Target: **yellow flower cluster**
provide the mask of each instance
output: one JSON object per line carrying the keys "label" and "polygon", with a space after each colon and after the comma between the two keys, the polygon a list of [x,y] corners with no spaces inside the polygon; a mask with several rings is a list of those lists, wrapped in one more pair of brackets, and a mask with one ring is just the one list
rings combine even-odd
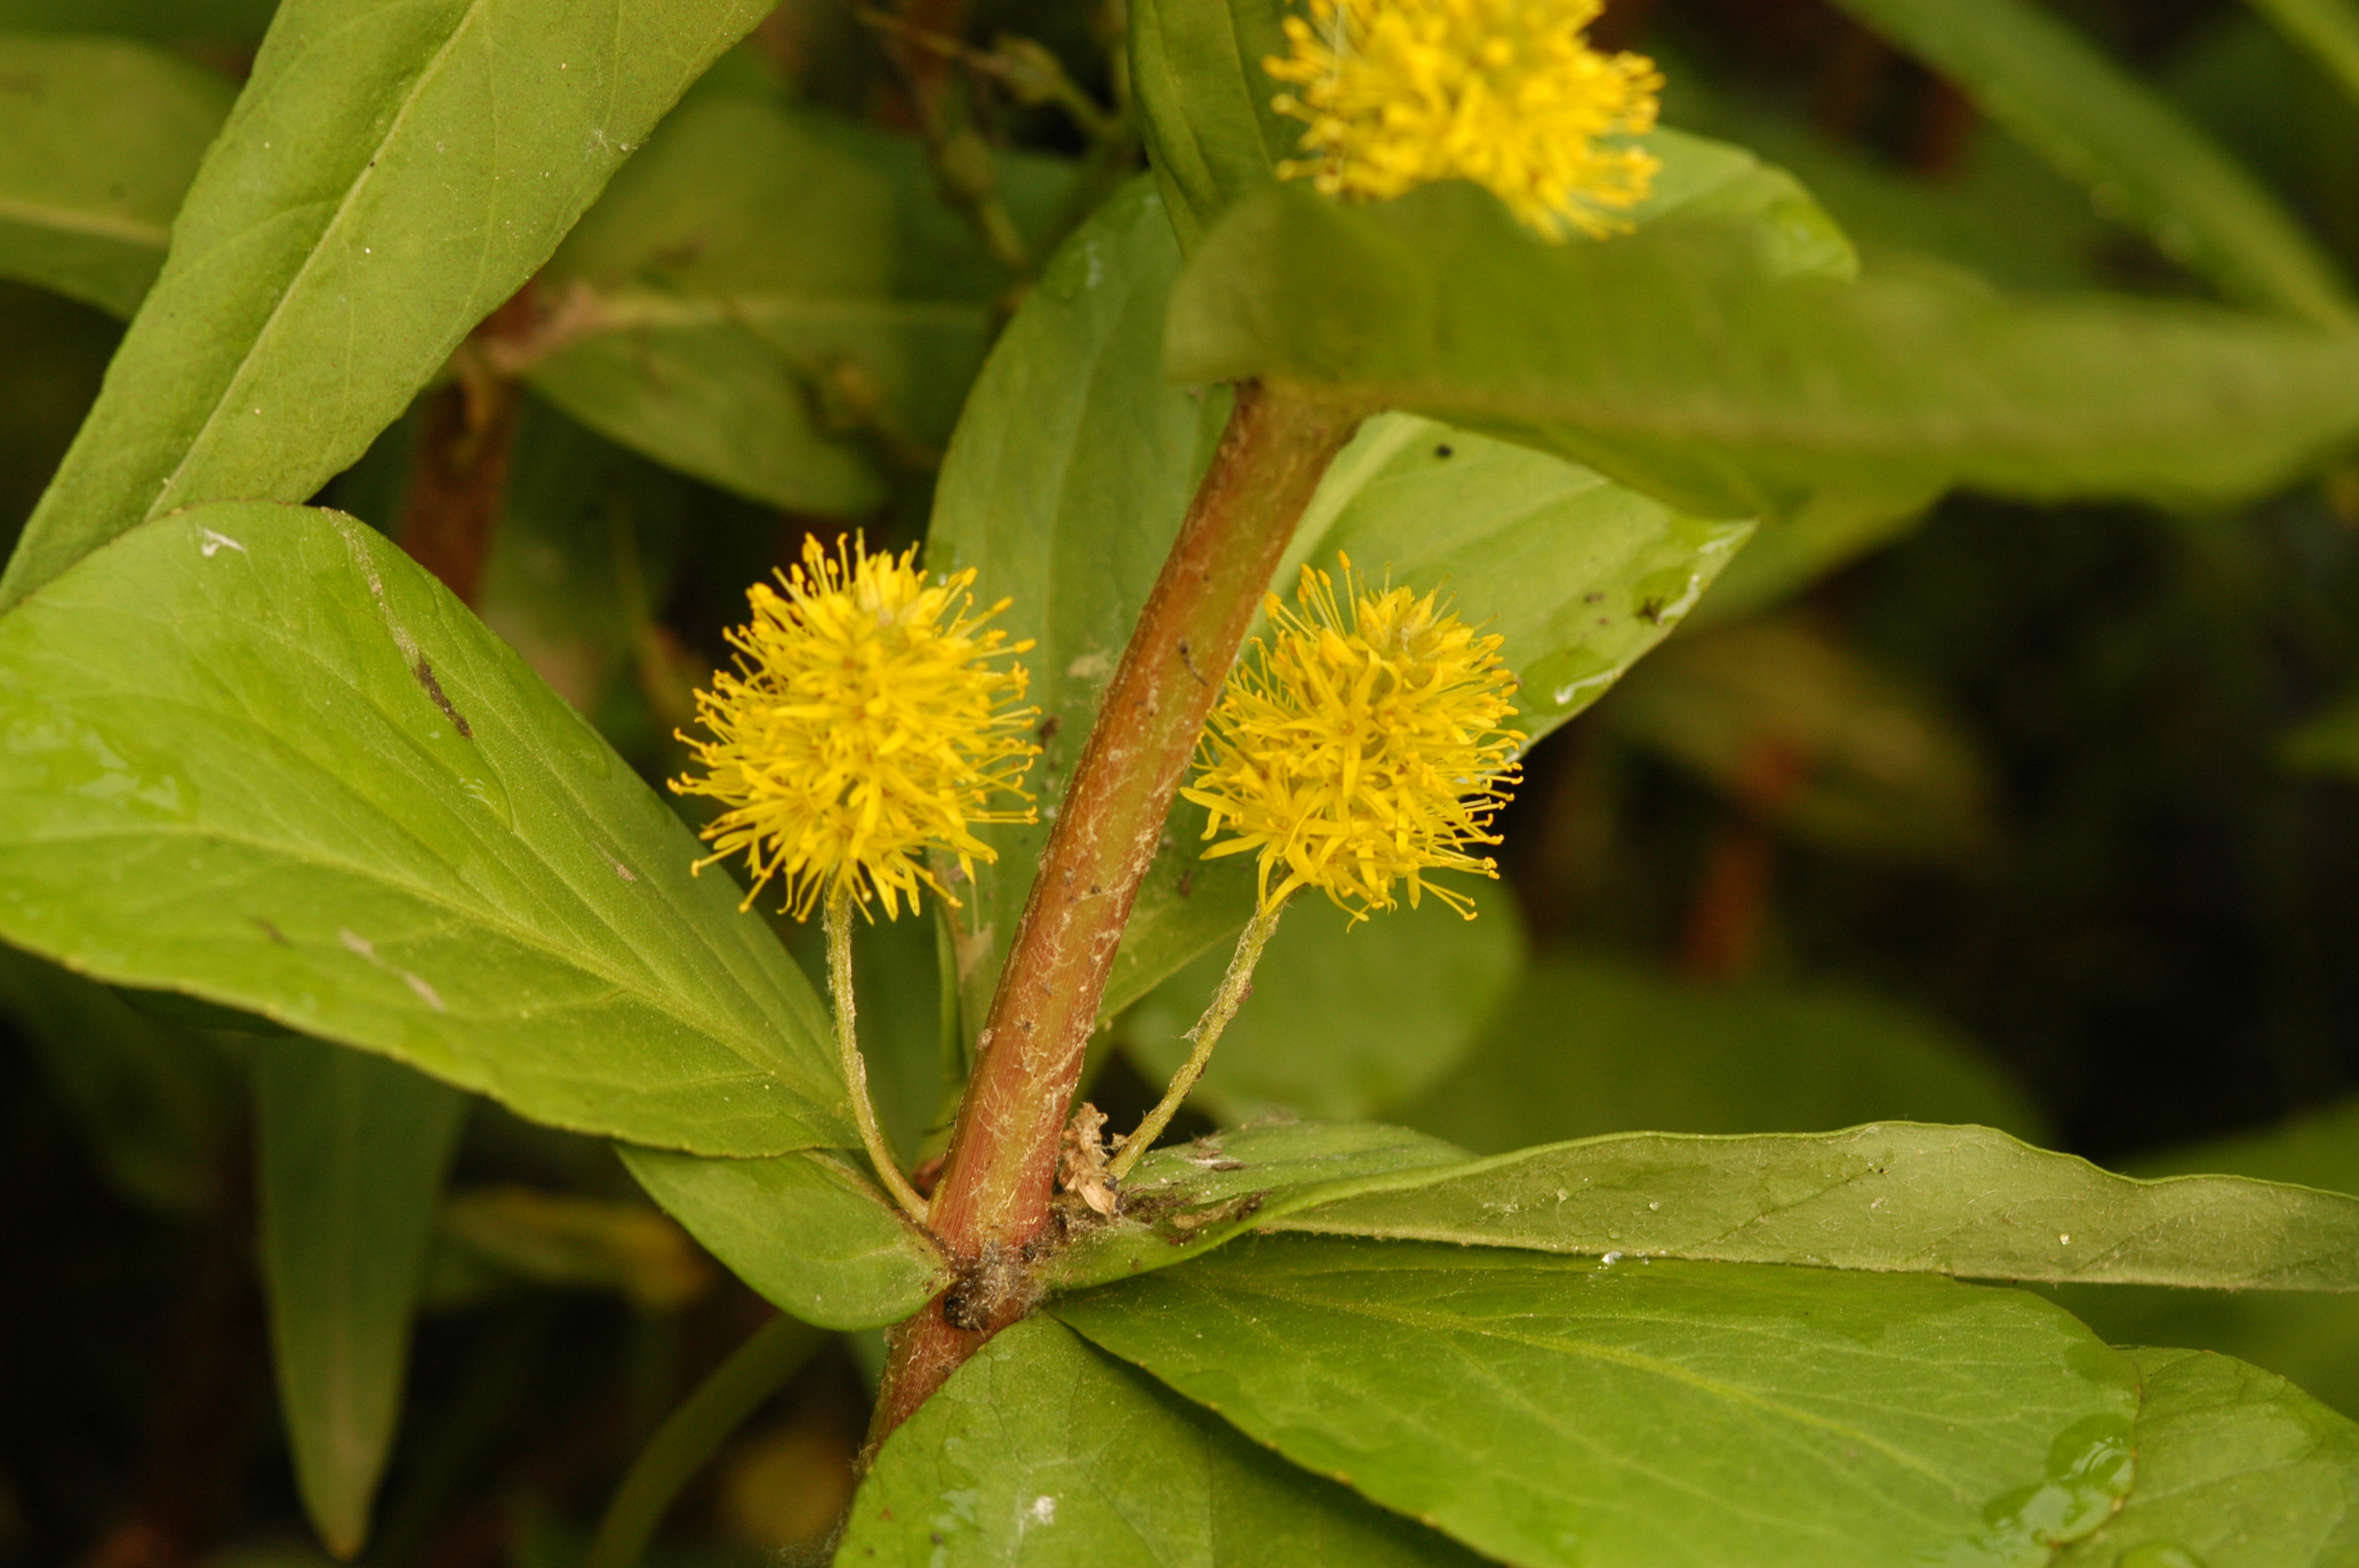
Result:
{"label": "yellow flower cluster", "polygon": [[921,885],[951,898],[922,859],[930,847],[954,853],[967,871],[995,852],[973,834],[972,824],[1034,820],[1032,810],[987,809],[999,794],[1029,800],[1019,785],[1037,747],[1025,737],[1036,712],[1013,707],[1026,691],[1026,670],[992,662],[1030,648],[983,625],[1006,604],[970,616],[972,569],[929,585],[915,565],[915,547],[897,558],[840,539],[833,557],[816,539],[807,541],[802,563],[778,576],[784,595],[761,583],[748,590],[754,620],[729,633],[738,672],[716,672],[712,691],[697,693],[699,720],[715,739],[689,741],[706,773],[672,781],[675,792],[715,797],[730,808],[702,830],[716,850],[698,869],[744,849],[754,879],[747,905],[775,876],[787,883],[787,910],[805,919],[824,892],[867,906],[872,891],[881,894],[889,918],[906,895],[914,912]]}
{"label": "yellow flower cluster", "polygon": [[1232,835],[1205,851],[1208,859],[1258,849],[1261,909],[1270,913],[1299,888],[1317,888],[1356,918],[1396,905],[1395,883],[1404,881],[1412,908],[1427,890],[1472,917],[1472,901],[1420,879],[1425,870],[1448,869],[1496,876],[1493,860],[1469,853],[1470,847],[1498,843],[1489,822],[1519,775],[1515,755],[1525,736],[1501,727],[1513,714],[1514,678],[1496,656],[1501,638],[1478,635],[1429,594],[1364,585],[1343,558],[1342,593],[1328,574],[1304,568],[1297,611],[1268,599],[1272,633],[1232,675],[1198,751],[1198,777],[1182,794],[1212,813],[1205,838]]}
{"label": "yellow flower cluster", "polygon": [[1276,98],[1277,111],[1310,123],[1299,145],[1309,157],[1279,164],[1282,177],[1310,177],[1326,194],[1381,200],[1431,181],[1464,178],[1499,196],[1522,222],[1552,239],[1562,239],[1566,223],[1594,235],[1625,227],[1613,214],[1645,199],[1659,162],[1639,147],[1599,145],[1599,137],[1645,135],[1654,124],[1662,80],[1648,59],[1626,53],[1606,55],[1589,48],[1581,32],[1601,10],[1601,0],[1310,0],[1310,19],[1286,18],[1290,54],[1264,61],[1268,74],[1300,90]]}

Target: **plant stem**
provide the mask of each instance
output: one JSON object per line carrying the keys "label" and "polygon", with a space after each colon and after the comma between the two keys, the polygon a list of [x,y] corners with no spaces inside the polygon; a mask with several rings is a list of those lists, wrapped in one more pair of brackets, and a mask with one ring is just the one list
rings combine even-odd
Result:
{"label": "plant stem", "polygon": [[848,892],[839,888],[832,890],[825,903],[823,918],[837,1047],[847,1081],[853,1111],[867,1153],[875,1171],[903,1208],[923,1227],[928,1223],[929,1205],[902,1173],[897,1155],[883,1135],[869,1094],[864,1057],[857,1043],[851,941],[852,901]]}
{"label": "plant stem", "polygon": [[828,1337],[825,1332],[782,1314],[756,1332],[668,1417],[637,1456],[609,1505],[584,1563],[584,1568],[634,1568],[679,1490],[766,1398],[786,1383]]}
{"label": "plant stem", "polygon": [[1173,1077],[1163,1098],[1144,1118],[1137,1129],[1123,1140],[1119,1152],[1108,1162],[1107,1174],[1117,1183],[1125,1176],[1156,1141],[1200,1078],[1220,1038],[1250,989],[1251,977],[1284,908],[1283,903],[1266,911],[1258,910],[1241,935],[1231,963],[1210,1005],[1186,1037],[1194,1044],[1190,1056]]}
{"label": "plant stem", "polygon": [[1274,571],[1329,462],[1355,429],[1361,413],[1285,385],[1248,383],[1239,387],[1230,421],[1111,682],[1062,801],[977,1044],[977,1064],[962,1103],[931,1211],[933,1230],[968,1277],[896,1333],[870,1439],[880,1442],[989,1336],[1029,1310],[1024,1253],[1048,1226],[1061,1132],[1117,946],[1197,739]]}

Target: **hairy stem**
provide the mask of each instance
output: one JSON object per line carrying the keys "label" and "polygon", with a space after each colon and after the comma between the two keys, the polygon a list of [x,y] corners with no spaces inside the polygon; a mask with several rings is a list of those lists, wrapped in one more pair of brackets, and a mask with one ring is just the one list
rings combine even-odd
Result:
{"label": "hairy stem", "polygon": [[1107,1174],[1117,1182],[1126,1175],[1159,1137],[1201,1077],[1222,1034],[1250,989],[1251,978],[1283,909],[1283,904],[1257,913],[1242,934],[1230,966],[1207,1009],[1187,1036],[1193,1047],[1190,1058],[1174,1076],[1163,1098],[1122,1141],[1119,1152],[1108,1162]]}
{"label": "hairy stem", "polygon": [[878,1175],[903,1208],[922,1227],[927,1224],[929,1205],[902,1173],[897,1155],[882,1133],[868,1088],[864,1062],[857,1042],[851,940],[852,902],[849,893],[841,888],[832,890],[824,906],[823,922],[827,946],[829,986],[832,1001],[836,1041],[848,1087],[852,1108],[865,1150]]}
{"label": "hairy stem", "polygon": [[584,1563],[584,1568],[634,1568],[679,1490],[766,1398],[785,1385],[828,1337],[825,1332],[782,1314],[757,1331],[669,1416],[637,1456],[609,1505]]}
{"label": "hairy stem", "polygon": [[1020,1279],[1025,1253],[1048,1226],[1062,1129],[1117,946],[1192,750],[1269,580],[1329,462],[1355,428],[1360,414],[1286,386],[1250,383],[1239,387],[1229,424],[1110,684],[1064,796],[1000,978],[931,1208],[931,1227],[967,1277],[896,1334],[871,1436],[875,1443],[914,1411],[992,1333],[1020,1317],[1030,1303]]}

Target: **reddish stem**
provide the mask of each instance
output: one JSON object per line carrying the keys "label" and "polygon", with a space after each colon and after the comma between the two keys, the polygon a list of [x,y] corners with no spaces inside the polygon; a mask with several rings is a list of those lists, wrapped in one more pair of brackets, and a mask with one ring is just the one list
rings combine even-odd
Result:
{"label": "reddish stem", "polygon": [[1327,465],[1355,428],[1360,415],[1282,386],[1243,384],[1223,439],[1138,621],[1065,794],[977,1046],[978,1063],[962,1102],[930,1215],[932,1228],[962,1267],[961,1281],[897,1332],[870,1439],[880,1442],[990,1336],[1030,1309],[1029,1256],[1049,1223],[1060,1140],[1115,951],[1196,741],[1288,543]]}
{"label": "reddish stem", "polygon": [[498,348],[531,334],[535,313],[533,285],[529,284],[482,322],[455,358],[461,379],[429,398],[422,412],[410,482],[397,536],[404,549],[468,605],[475,605],[505,493],[520,397],[515,382],[495,368]]}

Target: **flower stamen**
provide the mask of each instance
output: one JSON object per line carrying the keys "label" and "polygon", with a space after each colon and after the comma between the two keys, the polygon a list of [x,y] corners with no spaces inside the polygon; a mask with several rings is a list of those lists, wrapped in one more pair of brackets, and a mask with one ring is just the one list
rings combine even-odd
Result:
{"label": "flower stamen", "polygon": [[1602,10],[1602,0],[1309,0],[1310,16],[1285,19],[1289,53],[1263,62],[1268,75],[1295,88],[1272,101],[1277,112],[1308,124],[1299,144],[1307,157],[1278,165],[1281,178],[1310,178],[1323,193],[1357,200],[1387,200],[1422,183],[1464,178],[1493,190],[1523,222],[1554,241],[1571,228],[1599,236],[1627,228],[1617,213],[1646,199],[1660,163],[1649,152],[1619,142],[1652,130],[1663,80],[1650,60],[1630,53],[1603,54],[1589,47],[1582,32]]}

